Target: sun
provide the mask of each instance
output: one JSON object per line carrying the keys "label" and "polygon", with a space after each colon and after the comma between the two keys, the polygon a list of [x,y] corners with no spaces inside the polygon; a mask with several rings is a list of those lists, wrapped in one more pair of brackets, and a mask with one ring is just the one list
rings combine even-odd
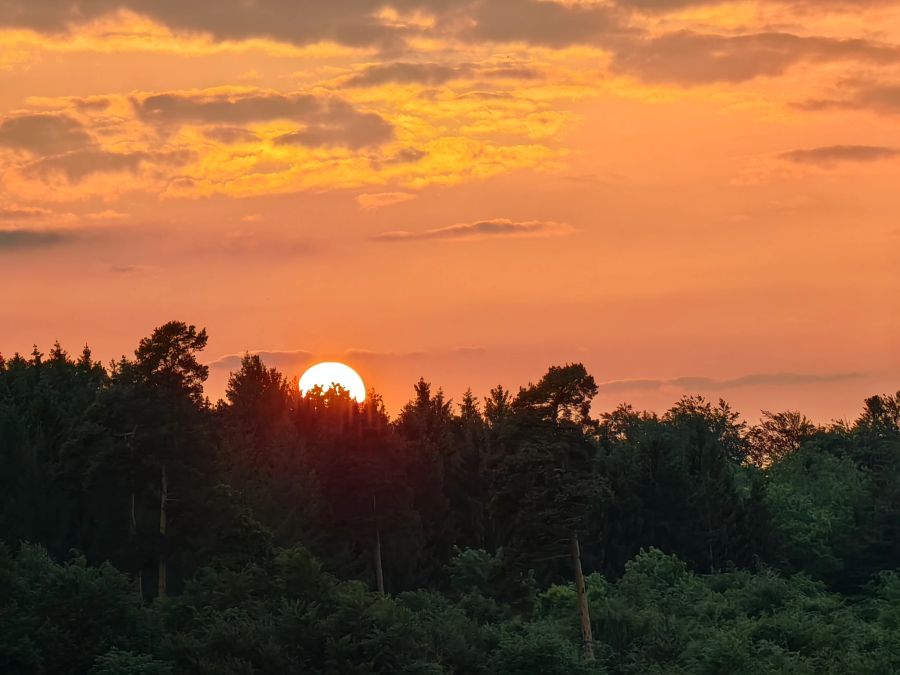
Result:
{"label": "sun", "polygon": [[323,362],[310,367],[301,377],[298,384],[300,392],[305,395],[308,391],[319,385],[324,391],[336,384],[348,391],[349,395],[358,402],[363,402],[366,397],[366,389],[363,381],[357,372],[350,367],[340,362]]}

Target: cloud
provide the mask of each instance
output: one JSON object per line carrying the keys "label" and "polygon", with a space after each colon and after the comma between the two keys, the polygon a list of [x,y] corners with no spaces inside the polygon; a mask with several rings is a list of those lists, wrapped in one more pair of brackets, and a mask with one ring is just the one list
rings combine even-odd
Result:
{"label": "cloud", "polygon": [[170,0],[71,0],[63,3],[29,0],[1,0],[0,5],[0,24],[56,34],[74,31],[81,25],[121,10],[131,11],[164,25],[176,32],[204,33],[219,41],[234,41],[262,38],[285,42],[300,46],[329,41],[353,47],[396,51],[408,38],[425,34],[417,23],[392,20],[381,12],[387,6],[402,18],[413,15],[432,17],[431,33],[494,41],[525,41],[558,46],[587,42],[608,29],[617,9],[601,4],[575,4],[542,0],[397,0],[387,3],[383,0],[334,0],[310,2],[293,2],[289,0],[219,0],[213,11],[207,3]]}
{"label": "cloud", "polygon": [[203,131],[205,136],[211,139],[227,145],[241,143],[248,143],[258,140],[257,135],[246,129],[235,127],[215,127]]}
{"label": "cloud", "polygon": [[371,158],[371,165],[376,171],[380,171],[383,167],[395,165],[410,164],[417,162],[426,157],[428,153],[417,148],[409,147],[401,149],[392,155],[381,158]]}
{"label": "cloud", "polygon": [[[622,8],[627,8],[645,12],[663,13],[682,10],[688,8],[729,4],[730,0],[616,0],[616,5]],[[875,7],[890,4],[896,0],[774,0],[774,4],[780,4],[798,9],[820,9],[824,7],[831,9],[844,9],[855,11],[867,6]]]}
{"label": "cloud", "polygon": [[357,196],[356,200],[360,207],[367,210],[376,209],[416,199],[417,195],[405,192],[383,192],[379,193],[364,193]]}
{"label": "cloud", "polygon": [[687,391],[735,389],[759,386],[798,386],[855,380],[866,377],[864,373],[799,374],[794,373],[765,373],[761,374],[752,374],[730,379],[718,379],[692,376],[669,379],[625,379],[599,383],[600,393],[614,393],[636,391],[653,391],[671,387]]}
{"label": "cloud", "polygon": [[900,114],[900,84],[884,83],[867,83],[843,87],[852,91],[849,97],[834,99],[809,99],[796,104],[795,106],[805,110],[816,111],[835,109],[866,110],[886,115]]}
{"label": "cloud", "polygon": [[[133,12],[165,26],[177,34],[204,34],[219,42],[265,39],[302,46],[328,42],[387,53],[400,51],[412,37],[445,38],[479,42],[523,42],[556,48],[582,44],[596,45],[602,41],[632,32],[633,11],[648,13],[675,11],[694,6],[729,4],[724,0],[623,0],[603,2],[579,0],[339,0],[295,2],[288,0],[219,0],[212,9],[210,3],[173,0],[68,0],[64,3],[45,0],[0,0],[0,26],[29,29],[55,35],[76,32],[81,26],[121,11]],[[894,0],[781,0],[778,4],[803,11],[822,7],[858,11],[858,6],[887,6]],[[434,69],[425,76],[440,79],[454,75]]]}
{"label": "cloud", "polygon": [[156,164],[166,166],[176,166],[186,163],[193,155],[185,150],[150,152],[114,152],[92,148],[44,158],[27,165],[24,169],[26,173],[46,178],[62,175],[70,184],[78,183],[91,175],[101,173],[137,173],[144,164]]}
{"label": "cloud", "polygon": [[416,232],[399,230],[380,233],[372,238],[376,241],[385,242],[401,242],[425,240],[472,240],[490,238],[529,237],[549,237],[564,236],[572,233],[576,230],[570,225],[551,221],[525,221],[517,222],[506,219],[493,219],[470,223],[458,224]]}
{"label": "cloud", "polygon": [[762,76],[774,76],[782,74],[793,65],[805,62],[825,62],[843,60],[853,60],[883,64],[895,62],[900,58],[900,47],[859,39],[839,39],[823,37],[803,37],[786,33],[761,33],[733,36],[700,33],[684,30],[647,39],[622,41],[615,49],[612,65],[614,71],[635,76],[649,82],[695,85],[722,82],[738,83]]}
{"label": "cloud", "polygon": [[62,153],[84,147],[91,143],[92,139],[80,122],[64,114],[31,114],[6,118],[0,125],[0,145],[14,149],[41,155],[50,155]]}
{"label": "cloud", "polygon": [[73,101],[76,108],[83,111],[94,112],[102,111],[108,109],[112,103],[111,99],[103,96],[94,96],[96,97],[76,98]]}
{"label": "cloud", "polygon": [[336,112],[323,117],[321,121],[308,124],[304,129],[282,135],[275,139],[275,145],[297,145],[309,147],[336,146],[343,146],[355,149],[383,144],[393,138],[393,126],[377,114],[352,111],[348,105],[343,114]]}
{"label": "cloud", "polygon": [[539,0],[486,0],[479,3],[475,16],[477,22],[475,26],[462,32],[462,39],[502,42],[525,42],[553,47],[563,47],[578,44],[596,43],[598,38],[623,32],[622,18],[616,8],[603,4],[572,4]]}
{"label": "cloud", "polygon": [[[393,363],[411,361],[416,362],[433,359],[440,356],[449,356],[465,358],[472,358],[484,355],[489,350],[480,346],[462,346],[460,347],[427,351],[381,351],[357,348],[350,348],[340,353],[326,354],[312,352],[304,350],[249,350],[250,355],[258,355],[267,366],[290,370],[296,370],[312,362],[329,359],[346,359],[355,363]],[[244,352],[223,355],[208,363],[210,369],[233,371],[239,368]]]}
{"label": "cloud", "polygon": [[485,347],[477,346],[462,346],[442,349],[410,351],[380,351],[356,348],[347,349],[342,356],[356,363],[365,364],[376,364],[426,363],[438,361],[445,357],[469,359],[481,357],[489,351]]}
{"label": "cloud", "polygon": [[0,207],[0,221],[14,221],[43,219],[52,216],[53,212],[47,209],[36,207],[20,206],[10,205],[12,206]]}
{"label": "cloud", "polygon": [[465,63],[452,65],[432,62],[395,62],[371,65],[346,80],[343,84],[350,87],[371,87],[389,84],[419,84],[433,86],[439,85],[455,80],[471,78],[496,79],[504,78],[517,79],[534,79],[540,76],[540,71],[532,67],[523,65],[505,64],[492,67],[480,67],[470,63]]}
{"label": "cloud", "polygon": [[379,160],[384,164],[398,164],[415,162],[420,160],[427,156],[428,153],[417,148],[407,147],[409,148],[403,148],[393,155],[385,159]]}
{"label": "cloud", "polygon": [[111,265],[109,269],[112,272],[118,274],[133,274],[150,271],[158,269],[156,266],[135,264],[129,264],[125,265]]}
{"label": "cloud", "polygon": [[[162,93],[131,99],[141,120],[163,126],[222,124],[231,125],[284,119],[302,124],[303,128],[280,136],[274,142],[278,145],[301,145],[311,147],[335,145],[357,148],[381,144],[393,136],[393,126],[377,114],[358,110],[348,102],[338,98],[308,94],[286,94],[264,91],[250,92],[216,92]],[[226,131],[220,129],[211,133],[220,141],[239,140],[239,134],[233,129]]]}
{"label": "cloud", "polygon": [[863,87],[858,91],[855,98],[855,102],[858,107],[869,108],[881,113],[895,114],[900,113],[900,84],[880,84]]}
{"label": "cloud", "polygon": [[[312,359],[315,355],[311,352],[300,350],[249,350],[250,355],[258,355],[265,364],[270,367],[278,367],[285,364],[291,364]],[[240,368],[241,361],[245,354],[245,352],[224,355],[208,363],[210,368],[223,370],[234,371]]]}
{"label": "cloud", "polygon": [[616,5],[623,8],[627,8],[651,12],[663,12],[680,10],[689,7],[704,5],[720,4],[725,2],[725,0],[617,0]]}
{"label": "cloud", "polygon": [[430,85],[438,85],[453,80],[468,76],[472,73],[472,67],[468,65],[450,65],[435,63],[412,63],[396,62],[369,66],[344,82],[345,86],[354,87],[371,87],[391,83],[414,83]]}
{"label": "cloud", "polygon": [[[622,8],[630,8],[648,12],[661,12],[679,11],[687,8],[706,7],[733,4],[734,0],[615,0],[615,4]],[[896,0],[764,0],[770,4],[775,4],[799,10],[803,10],[828,8],[830,10],[837,10],[844,9],[857,12],[864,7],[877,7],[891,4]]]}
{"label": "cloud", "polygon": [[291,95],[272,92],[206,92],[179,93],[167,92],[132,98],[132,102],[140,118],[148,122],[177,125],[195,123],[200,124],[245,123],[284,119],[302,119],[327,113],[328,100],[311,94],[297,94]]}
{"label": "cloud", "polygon": [[900,155],[900,150],[894,148],[881,146],[849,145],[836,145],[805,149],[800,149],[780,154],[778,158],[797,163],[828,167],[845,162],[873,162],[893,158]]}
{"label": "cloud", "polygon": [[[176,31],[208,33],[218,40],[242,40],[254,38],[266,38],[302,45],[328,40],[355,46],[388,46],[399,42],[403,30],[384,22],[375,15],[384,3],[379,0],[330,0],[326,2],[294,2],[287,0],[218,0],[213,8],[207,3],[170,0],[74,0],[63,3],[29,0],[4,0],[0,5],[0,23],[9,26],[26,28],[47,33],[61,33],[119,10],[128,10],[150,18]],[[406,5],[425,5],[425,2],[406,1]]]}
{"label": "cloud", "polygon": [[7,252],[12,252],[33,249],[43,249],[73,242],[80,238],[80,232],[73,230],[47,230],[25,229],[6,229],[0,231],[0,254]]}

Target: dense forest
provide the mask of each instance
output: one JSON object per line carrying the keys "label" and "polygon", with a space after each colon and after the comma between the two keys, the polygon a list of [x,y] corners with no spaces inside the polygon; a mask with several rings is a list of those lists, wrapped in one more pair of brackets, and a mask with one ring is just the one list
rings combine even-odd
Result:
{"label": "dense forest", "polygon": [[514,392],[499,386],[481,401],[470,392],[456,403],[423,379],[414,385],[412,400],[391,420],[375,391],[360,405],[339,387],[302,394],[283,375],[249,354],[230,378],[225,399],[213,405],[204,395],[206,331],[172,321],[142,340],[132,356],[101,366],[87,348],[75,358],[60,347],[0,361],[0,673],[176,674],[311,673],[900,673],[900,393],[866,399],[856,421],[818,426],[797,412],[766,413],[750,427],[725,403],[686,396],[661,416],[626,406],[592,417],[597,384],[580,363],[551,367],[540,379]]}

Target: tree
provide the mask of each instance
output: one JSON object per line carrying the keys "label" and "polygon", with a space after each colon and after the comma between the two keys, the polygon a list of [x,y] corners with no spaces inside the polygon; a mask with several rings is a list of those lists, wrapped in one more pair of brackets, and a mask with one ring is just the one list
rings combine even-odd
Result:
{"label": "tree", "polygon": [[524,565],[568,558],[572,566],[578,595],[585,655],[589,659],[593,659],[593,646],[580,552],[579,532],[584,531],[593,502],[601,496],[603,480],[594,472],[596,447],[589,434],[596,426],[589,414],[591,401],[597,392],[596,384],[582,364],[569,364],[562,367],[551,367],[539,382],[521,389],[512,404],[512,419],[504,441],[506,453],[496,464],[494,475],[495,512],[505,531],[504,546],[519,554]]}
{"label": "tree", "polygon": [[[121,541],[133,539],[129,531],[142,535],[133,555],[136,575],[142,570],[144,544],[153,540],[157,561],[157,594],[164,597],[168,592],[170,560],[182,561],[175,549],[193,535],[189,525],[191,514],[204,508],[201,476],[210,473],[212,456],[206,422],[209,411],[203,395],[203,384],[210,370],[198,361],[198,354],[207,344],[207,332],[179,321],[172,321],[157,328],[137,346],[133,361],[123,357],[112,365],[111,382],[68,452],[70,462],[80,474],[87,504],[95,503],[100,523],[108,521],[112,513],[119,514],[115,527],[99,527],[109,532],[122,531]],[[110,509],[99,488],[110,481],[124,490],[127,497],[118,496],[119,509]],[[155,512],[153,532],[149,529],[150,514]]]}
{"label": "tree", "polygon": [[667,553],[674,553],[697,569],[721,569],[732,564],[750,564],[764,547],[763,536],[767,528],[762,499],[762,482],[757,470],[744,469],[745,444],[737,417],[723,401],[715,405],[699,397],[685,397],[660,418],[622,407],[605,417],[598,431],[603,454],[600,462],[611,483],[613,495],[607,515],[594,539],[602,543],[601,559],[608,570],[619,574],[624,563],[644,548],[654,545]]}
{"label": "tree", "polygon": [[747,433],[748,459],[755,465],[763,468],[782,459],[799,448],[817,432],[818,428],[803,415],[795,410],[778,413],[762,411],[763,416],[759,424],[751,428]]}
{"label": "tree", "polygon": [[868,477],[847,457],[836,456],[820,444],[811,442],[772,466],[768,473],[767,499],[776,541],[776,563],[781,569],[807,573],[815,578],[830,582],[836,582],[844,571],[845,559],[855,557],[861,544],[859,536],[863,506],[870,500],[871,486]]}
{"label": "tree", "polygon": [[433,395],[430,384],[421,378],[414,386],[414,398],[403,407],[395,423],[397,434],[404,443],[409,469],[415,509],[421,517],[424,540],[424,550],[420,552],[422,564],[431,571],[437,571],[450,557],[453,545],[459,539],[460,523],[452,508],[448,492],[454,474],[458,471],[461,459],[453,444],[453,427],[452,402],[446,399],[440,389]]}
{"label": "tree", "polygon": [[900,390],[894,395],[880,395],[871,397],[865,400],[864,411],[856,425],[860,429],[872,434],[882,437],[897,437],[900,433]]}
{"label": "tree", "polygon": [[137,644],[145,625],[128,577],[109,565],[89,566],[82,556],[61,565],[55,563],[42,547],[26,544],[13,556],[0,545],[0,655],[0,671],[11,673],[39,673],[58,674],[87,672],[96,657],[115,647],[127,649]]}
{"label": "tree", "polygon": [[207,345],[208,337],[205,329],[197,330],[194,325],[188,325],[180,321],[171,321],[155,329],[149,337],[143,338],[135,351],[134,369],[137,376],[146,384],[158,391],[164,391],[175,398],[184,397],[197,406],[203,406],[203,384],[208,376],[209,368],[199,362],[197,356]]}
{"label": "tree", "polygon": [[849,565],[856,584],[860,584],[881,570],[900,568],[900,391],[895,395],[874,396],[865,401],[863,413],[851,428],[837,427],[833,432],[843,450],[870,477],[871,497],[866,503],[864,525],[858,536],[865,544],[858,560]]}
{"label": "tree", "polygon": [[460,402],[458,415],[454,417],[451,446],[452,459],[447,480],[447,491],[451,512],[456,523],[457,540],[453,544],[463,547],[485,547],[488,541],[490,488],[487,476],[487,428],[477,400],[469,388]]}

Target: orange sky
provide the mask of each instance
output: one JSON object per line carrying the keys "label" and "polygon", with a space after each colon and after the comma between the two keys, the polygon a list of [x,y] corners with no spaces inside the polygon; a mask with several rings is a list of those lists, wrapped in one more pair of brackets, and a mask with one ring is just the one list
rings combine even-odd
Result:
{"label": "orange sky", "polygon": [[467,385],[482,396],[497,382],[513,388],[539,377],[550,363],[582,360],[602,385],[597,411],[624,401],[660,411],[686,392],[724,397],[753,421],[761,409],[798,408],[820,421],[855,416],[865,396],[900,389],[900,2],[890,0],[763,0],[719,3],[688,0],[328,0],[221,0],[215,3],[166,0],[0,0],[0,353],[48,348],[55,339],[74,352],[86,340],[104,360],[128,352],[155,326],[174,317],[209,328],[210,396],[218,397],[237,353],[256,350],[291,377],[316,360],[338,359],[354,365],[396,413],[421,374],[457,399]]}

